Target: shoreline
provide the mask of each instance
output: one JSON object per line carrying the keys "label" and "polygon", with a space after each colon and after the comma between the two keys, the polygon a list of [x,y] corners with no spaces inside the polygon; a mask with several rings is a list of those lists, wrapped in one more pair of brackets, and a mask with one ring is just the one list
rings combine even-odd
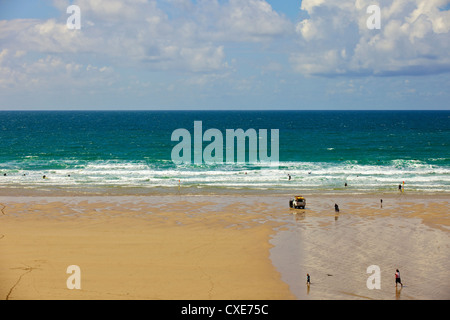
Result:
{"label": "shoreline", "polygon": [[143,187],[120,187],[116,186],[102,187],[95,187],[91,186],[83,187],[62,187],[50,185],[46,188],[41,187],[43,186],[29,188],[22,186],[13,187],[7,186],[0,189],[0,196],[46,196],[107,196],[111,197],[118,196],[158,196],[165,195],[169,196],[178,195],[194,196],[213,195],[233,196],[238,195],[252,196],[263,195],[292,196],[298,194],[311,196],[316,195],[365,195],[369,196],[381,195],[390,196],[415,195],[437,197],[441,196],[446,197],[450,196],[450,191],[430,191],[410,190],[406,189],[401,193],[396,188],[377,190],[368,190],[354,189],[350,187],[346,188],[330,189],[302,189],[298,188],[274,189],[242,188],[232,188],[202,187],[193,186],[189,187],[153,187],[149,188]]}

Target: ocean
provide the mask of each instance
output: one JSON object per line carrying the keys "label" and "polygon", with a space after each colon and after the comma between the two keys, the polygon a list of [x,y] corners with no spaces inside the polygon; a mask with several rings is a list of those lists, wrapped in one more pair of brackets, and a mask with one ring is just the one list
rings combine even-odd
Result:
{"label": "ocean", "polygon": [[[403,185],[405,191],[441,193],[450,193],[450,111],[1,111],[0,116],[0,179],[2,189],[59,190],[131,193],[186,192],[213,192],[228,191],[239,192],[265,190],[272,192],[300,193],[315,192],[399,192],[398,186]],[[218,129],[223,135],[223,155],[227,154],[225,134],[227,129],[279,130],[279,162],[275,164],[242,162],[190,163],[175,164],[172,158],[172,151],[179,142],[171,139],[172,133],[179,128],[185,129],[191,133],[194,148],[194,121],[202,121],[203,133],[209,129]],[[269,138],[268,145],[268,155],[272,152]],[[211,142],[203,141],[202,150]]]}

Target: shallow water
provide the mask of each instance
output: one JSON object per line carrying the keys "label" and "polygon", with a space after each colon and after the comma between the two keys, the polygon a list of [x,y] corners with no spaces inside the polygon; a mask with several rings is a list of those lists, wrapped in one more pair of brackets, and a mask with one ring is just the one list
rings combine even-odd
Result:
{"label": "shallow water", "polygon": [[[450,299],[450,240],[448,232],[424,225],[420,218],[407,217],[403,214],[393,215],[368,215],[341,210],[339,214],[322,212],[300,211],[285,219],[291,220],[286,227],[278,231],[271,242],[274,246],[271,250],[271,260],[282,276],[282,280],[289,284],[291,290],[298,299]],[[379,265],[381,272],[381,289],[368,289],[366,282],[371,274],[366,272],[370,265]],[[394,274],[397,267],[400,271],[404,287],[395,288]],[[311,286],[306,285],[306,273],[311,275]]]}

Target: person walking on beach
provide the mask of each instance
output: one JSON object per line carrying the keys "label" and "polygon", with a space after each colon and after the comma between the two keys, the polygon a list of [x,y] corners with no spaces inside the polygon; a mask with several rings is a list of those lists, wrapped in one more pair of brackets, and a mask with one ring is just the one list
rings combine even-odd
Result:
{"label": "person walking on beach", "polygon": [[335,212],[339,212],[339,207],[336,203],[335,206]]}
{"label": "person walking on beach", "polygon": [[398,269],[396,269],[395,276],[395,283],[396,289],[399,282],[402,288],[403,286],[403,285],[401,281],[400,273]]}
{"label": "person walking on beach", "polygon": [[308,272],[307,274],[307,282],[306,283],[308,287],[310,284],[310,276]]}

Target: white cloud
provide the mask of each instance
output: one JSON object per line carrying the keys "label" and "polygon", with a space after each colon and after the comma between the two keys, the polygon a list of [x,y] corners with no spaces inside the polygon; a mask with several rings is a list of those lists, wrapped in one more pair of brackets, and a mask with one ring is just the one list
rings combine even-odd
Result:
{"label": "white cloud", "polygon": [[289,21],[272,9],[272,8],[266,1],[258,0],[230,0],[229,3],[219,8],[220,12],[216,13],[218,17],[216,24],[218,31],[216,35],[227,40],[238,41],[265,41],[276,37],[283,36],[290,33],[293,27]]}
{"label": "white cloud", "polygon": [[[31,19],[0,20],[0,89],[9,93],[16,91],[40,94],[47,92],[94,92],[105,92],[119,88],[116,92],[133,92],[144,83],[152,82],[154,87],[175,87],[177,76],[183,78],[184,83],[207,89],[217,82],[226,83],[239,83],[239,79],[230,79],[236,71],[232,66],[236,64],[236,58],[227,59],[227,45],[246,43],[267,46],[280,37],[295,34],[295,26],[284,15],[277,13],[265,0],[230,0],[226,1],[210,0],[166,0],[162,1],[146,0],[53,0],[53,4],[60,12],[60,16],[45,20]],[[69,15],[66,10],[70,4],[79,5],[81,13],[81,30],[69,30],[65,24]],[[164,80],[158,78],[159,73],[164,71]],[[168,81],[165,85],[158,81]]]}
{"label": "white cloud", "polygon": [[[301,9],[307,11],[309,17],[297,24],[296,29],[301,47],[297,52],[291,55],[291,61],[297,71],[305,74],[330,76],[341,75],[416,75],[437,73],[450,71],[450,58],[448,54],[450,50],[450,11],[441,10],[450,0],[403,0],[389,1],[353,0],[337,1],[303,0]],[[367,28],[366,22],[370,15],[366,13],[367,7],[377,3],[381,9],[381,30],[371,30]]]}
{"label": "white cloud", "polygon": [[184,61],[186,60],[191,70],[196,71],[204,71],[220,69],[225,65],[223,61],[225,56],[223,46],[218,47],[214,47],[192,48],[185,48],[180,51],[180,55]]}
{"label": "white cloud", "polygon": [[68,86],[74,88],[90,88],[95,87],[108,86],[117,80],[113,68],[106,66],[99,67],[66,60],[58,56],[52,55],[48,55],[34,59],[30,59],[24,54],[16,52],[11,52],[4,48],[0,53],[0,89],[15,90],[20,90],[20,92],[39,90],[52,87],[57,87],[62,88]]}
{"label": "white cloud", "polygon": [[[163,2],[166,12],[160,8],[158,1],[134,0],[84,0],[72,1],[81,8],[81,30],[69,30],[66,26],[67,15],[65,11],[70,1],[62,0],[54,0],[54,5],[61,10],[61,18],[44,20],[23,19],[0,21],[0,39],[5,47],[16,51],[37,52],[45,54],[66,54],[89,54],[109,60],[156,70],[178,69],[195,72],[203,72],[225,70],[227,65],[223,41],[239,42],[244,41],[262,42],[272,40],[283,34],[292,27],[288,19],[275,12],[267,2],[262,0],[231,0],[223,3],[216,1],[204,1],[172,0]],[[189,12],[174,18],[170,16],[170,12],[181,8]]]}

